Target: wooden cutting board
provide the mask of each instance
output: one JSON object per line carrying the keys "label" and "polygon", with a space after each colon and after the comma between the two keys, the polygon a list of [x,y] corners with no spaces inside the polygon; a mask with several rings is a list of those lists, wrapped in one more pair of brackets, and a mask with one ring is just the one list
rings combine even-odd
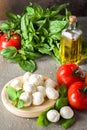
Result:
{"label": "wooden cutting board", "polygon": [[[38,117],[41,112],[43,112],[49,107],[53,106],[55,104],[55,100],[50,100],[47,98],[46,98],[44,103],[42,105],[36,106],[32,105],[28,107],[22,108],[24,109],[19,109],[17,108],[13,105],[12,104],[11,100],[9,100],[6,90],[6,86],[8,86],[9,85],[11,81],[7,82],[9,83],[6,83],[2,90],[1,97],[3,104],[7,110],[17,116],[28,118],[33,118]],[[18,78],[22,79],[22,76],[18,77],[15,78]]]}

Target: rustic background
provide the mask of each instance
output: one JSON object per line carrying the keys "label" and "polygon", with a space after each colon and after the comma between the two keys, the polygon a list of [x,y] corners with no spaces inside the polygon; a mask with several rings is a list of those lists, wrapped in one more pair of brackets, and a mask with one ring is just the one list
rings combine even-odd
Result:
{"label": "rustic background", "polygon": [[35,2],[46,8],[52,6],[54,4],[58,5],[69,2],[70,4],[68,8],[72,13],[73,14],[79,16],[87,16],[87,0],[0,0],[0,19],[6,19],[6,15],[4,14],[8,11],[12,11],[10,12],[21,14],[24,7],[30,2],[34,3]]}

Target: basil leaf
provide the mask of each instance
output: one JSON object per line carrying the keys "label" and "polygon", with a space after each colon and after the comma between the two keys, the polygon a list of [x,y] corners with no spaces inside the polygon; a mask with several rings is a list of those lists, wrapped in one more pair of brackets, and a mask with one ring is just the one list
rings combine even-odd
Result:
{"label": "basil leaf", "polygon": [[60,97],[66,97],[67,95],[67,89],[65,85],[61,85],[58,89],[58,90]]}
{"label": "basil leaf", "polygon": [[24,102],[24,101],[19,99],[17,104],[17,108],[23,108]]}
{"label": "basil leaf", "polygon": [[28,57],[33,60],[41,57],[41,54],[39,53],[29,52],[25,52],[26,54],[27,59]]}
{"label": "basil leaf", "polygon": [[23,91],[23,89],[21,89],[17,91],[17,98],[19,99],[20,96]]}
{"label": "basil leaf", "polygon": [[34,9],[32,7],[26,6],[25,11],[25,12],[29,13],[30,16],[34,15]]}
{"label": "basil leaf", "polygon": [[8,59],[10,59],[14,58],[17,54],[17,49],[14,47],[10,47],[12,46],[8,47],[2,50],[0,53],[2,56]]}
{"label": "basil leaf", "polygon": [[35,33],[35,30],[32,22],[30,20],[28,27],[28,31],[31,33]]}
{"label": "basil leaf", "polygon": [[16,91],[13,87],[9,86],[7,86],[6,89],[9,99],[13,101],[17,99],[17,96]]}
{"label": "basil leaf", "polygon": [[38,51],[43,54],[47,54],[51,55],[51,49],[52,51],[54,46],[52,46],[50,47],[49,45],[45,44],[41,44],[40,48],[39,46],[38,49],[39,47]]}
{"label": "basil leaf", "polygon": [[24,39],[28,39],[28,32],[26,22],[26,16],[28,15],[24,14],[21,19],[21,27],[22,35]]}
{"label": "basil leaf", "polygon": [[40,126],[48,126],[50,123],[50,121],[48,121],[46,116],[47,112],[42,112],[39,116],[37,120],[37,125]]}
{"label": "basil leaf", "polygon": [[34,6],[35,15],[36,19],[40,19],[43,14],[43,8],[39,5],[35,3]]}
{"label": "basil leaf", "polygon": [[50,25],[49,30],[51,34],[54,34],[59,32],[63,29],[64,29],[67,24],[67,21],[63,21],[62,19],[62,21],[58,20],[53,20],[55,21],[50,21],[49,27]]}
{"label": "basil leaf", "polygon": [[55,5],[50,8],[51,13],[51,17],[55,16],[53,15],[58,15],[59,12],[64,9],[69,5],[69,3],[65,3],[59,6],[57,6]]}
{"label": "basil leaf", "polygon": [[9,23],[7,22],[3,22],[1,26],[1,29],[2,31],[10,29]]}
{"label": "basil leaf", "polygon": [[60,123],[64,129],[67,129],[73,125],[75,121],[75,117],[73,115],[73,117],[69,119],[65,119],[61,118]]}
{"label": "basil leaf", "polygon": [[63,106],[67,106],[68,104],[68,98],[66,97],[61,97],[57,99],[55,105],[54,105],[56,110],[60,110]]}
{"label": "basil leaf", "polygon": [[[60,48],[59,47],[57,51],[57,44],[54,42],[60,42],[60,38],[62,30],[66,27],[68,22],[68,18],[70,14],[70,12],[66,9],[65,16],[61,14],[60,10],[61,11],[67,7],[68,4],[66,3],[59,6],[53,6],[49,8],[46,9],[37,4],[34,4],[30,3],[29,5],[25,7],[22,14],[20,15],[11,13],[7,13],[8,21],[4,23],[2,23],[2,29],[4,32],[11,31],[19,33],[21,36],[21,41],[22,45],[20,50],[22,50],[25,52],[21,54],[19,50],[14,52],[9,50],[10,52],[7,53],[7,55],[2,53],[6,59],[7,58],[10,61],[15,62],[13,61],[18,62],[21,68],[26,71],[35,71],[36,67],[35,63],[34,62],[30,62],[30,60],[38,59],[36,58],[40,56],[37,54],[45,54],[49,55],[53,58],[58,62],[60,62],[59,52],[58,52]],[[26,52],[31,52],[27,56]],[[28,58],[29,60],[29,61],[27,60]],[[36,53],[36,57],[35,55]],[[28,66],[29,64],[29,68]]]}
{"label": "basil leaf", "polygon": [[16,14],[9,12],[7,12],[6,15],[9,19],[13,21],[18,20],[18,18]]}
{"label": "basil leaf", "polygon": [[27,71],[31,72],[35,71],[36,67],[35,62],[32,60],[23,60],[18,62],[20,67],[25,71]]}

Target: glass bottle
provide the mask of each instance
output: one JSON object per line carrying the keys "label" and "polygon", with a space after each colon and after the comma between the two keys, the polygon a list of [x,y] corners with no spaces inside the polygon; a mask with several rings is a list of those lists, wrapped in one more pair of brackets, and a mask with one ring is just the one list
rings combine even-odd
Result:
{"label": "glass bottle", "polygon": [[64,63],[70,62],[74,63],[78,63],[81,59],[81,55],[82,43],[82,32],[81,30],[77,28],[76,23],[77,21],[76,16],[70,16],[69,19],[69,23],[68,28],[65,28],[62,32],[60,44],[60,52],[61,62]]}

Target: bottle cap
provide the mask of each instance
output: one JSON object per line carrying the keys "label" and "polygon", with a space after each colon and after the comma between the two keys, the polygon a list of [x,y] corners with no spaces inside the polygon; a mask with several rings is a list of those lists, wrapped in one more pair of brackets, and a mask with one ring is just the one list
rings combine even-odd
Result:
{"label": "bottle cap", "polygon": [[76,16],[73,15],[69,17],[69,21],[71,24],[75,22],[76,22]]}

